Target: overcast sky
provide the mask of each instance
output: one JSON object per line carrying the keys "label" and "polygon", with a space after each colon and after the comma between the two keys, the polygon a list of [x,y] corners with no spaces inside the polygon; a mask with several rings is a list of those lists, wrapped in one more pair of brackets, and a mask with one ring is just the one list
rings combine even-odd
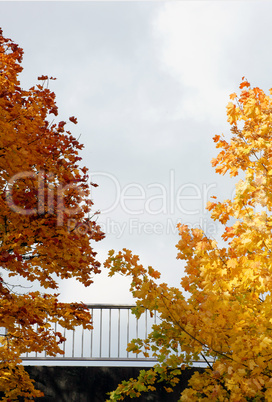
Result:
{"label": "overcast sky", "polygon": [[[231,93],[237,91],[243,75],[254,85],[267,90],[272,86],[271,69],[272,65],[271,28],[272,2],[250,1],[89,2],[0,2],[1,25],[5,36],[11,38],[25,50],[21,80],[23,87],[28,88],[36,83],[36,77],[43,74],[57,77],[50,87],[56,94],[61,119],[67,120],[69,116],[76,115],[79,122],[72,132],[84,145],[83,162],[90,170],[91,180],[100,185],[92,191],[95,210],[101,210],[99,221],[107,236],[105,240],[94,246],[102,263],[109,249],[129,248],[141,257],[141,261],[161,271],[163,280],[178,287],[183,271],[183,264],[176,260],[176,245],[178,237],[175,227],[178,221],[203,228],[206,233],[218,239],[221,228],[210,219],[204,205],[214,193],[222,200],[231,197],[235,184],[229,178],[215,174],[209,161],[217,154],[212,138],[216,134],[229,134],[225,109]],[[103,303],[126,303],[132,300],[128,291],[128,281],[119,278],[107,279],[107,272],[95,277],[95,283],[87,289],[71,280],[60,283],[61,300]]]}

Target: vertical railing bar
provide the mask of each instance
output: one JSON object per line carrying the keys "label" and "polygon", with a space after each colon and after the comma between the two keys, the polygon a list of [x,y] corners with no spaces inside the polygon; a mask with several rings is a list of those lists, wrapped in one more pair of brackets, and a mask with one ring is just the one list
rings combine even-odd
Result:
{"label": "vertical railing bar", "polygon": [[[27,351],[26,353],[26,357],[28,357],[29,353]],[[23,328],[21,324],[20,323],[20,327]],[[5,332],[6,334],[6,330],[5,328]]]}
{"label": "vertical railing bar", "polygon": [[145,338],[147,338],[147,308],[145,311]]}
{"label": "vertical railing bar", "polygon": [[102,355],[102,308],[100,308],[100,343],[99,356],[101,359]]}
{"label": "vertical railing bar", "polygon": [[[127,323],[127,346],[129,342],[129,322],[130,316],[129,312],[130,314],[130,310],[128,307],[127,312],[128,310]],[[129,353],[127,350],[127,358],[129,357]]]}
{"label": "vertical railing bar", "polygon": [[[34,325],[36,326],[36,332],[38,332],[38,324]],[[35,356],[37,359],[38,354],[36,350]]]}
{"label": "vertical railing bar", "polygon": [[111,355],[111,313],[112,309],[110,307],[109,309],[109,351],[108,356],[110,359]]}
{"label": "vertical railing bar", "polygon": [[82,338],[81,343],[82,341],[81,346],[81,356],[83,359],[83,355],[84,341],[84,329],[82,325]]}
{"label": "vertical railing bar", "polygon": [[[26,352],[26,357],[28,357],[28,352]],[[21,328],[23,328],[23,327],[20,323]]]}
{"label": "vertical railing bar", "polygon": [[120,356],[120,307],[118,310],[118,357],[117,355],[118,359]]}
{"label": "vertical railing bar", "polygon": [[[91,339],[90,352],[90,356],[92,359],[93,353],[92,355],[93,349],[93,329],[91,331]],[[91,309],[92,323],[92,324],[94,328],[94,321],[93,308]]]}
{"label": "vertical railing bar", "polygon": [[57,322],[55,322],[54,327],[54,331],[57,332]]}
{"label": "vertical railing bar", "polygon": [[72,344],[72,358],[74,358],[74,354],[75,344],[75,329],[73,329]]}
{"label": "vertical railing bar", "polygon": [[[45,321],[47,324],[48,320],[48,316],[46,316],[46,319]],[[45,352],[45,358],[47,355],[46,350]],[[56,332],[56,331],[55,330],[55,332]]]}
{"label": "vertical railing bar", "polygon": [[[64,354],[63,355],[63,359],[65,356],[65,349],[66,339],[63,344],[63,350]],[[63,336],[66,337],[66,328],[64,328],[64,331]]]}
{"label": "vertical railing bar", "polygon": [[[138,319],[136,316],[136,338],[138,338]],[[138,352],[136,355],[136,358],[138,358]]]}

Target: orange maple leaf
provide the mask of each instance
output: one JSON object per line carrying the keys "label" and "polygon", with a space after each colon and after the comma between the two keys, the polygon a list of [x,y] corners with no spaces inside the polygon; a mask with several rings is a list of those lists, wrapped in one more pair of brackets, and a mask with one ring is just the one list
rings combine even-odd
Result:
{"label": "orange maple leaf", "polygon": [[76,117],[72,116],[73,117],[69,117],[69,120],[75,124],[79,123],[78,122]]}
{"label": "orange maple leaf", "polygon": [[245,87],[250,87],[250,83],[248,81],[244,81],[240,84],[239,88],[242,89]]}

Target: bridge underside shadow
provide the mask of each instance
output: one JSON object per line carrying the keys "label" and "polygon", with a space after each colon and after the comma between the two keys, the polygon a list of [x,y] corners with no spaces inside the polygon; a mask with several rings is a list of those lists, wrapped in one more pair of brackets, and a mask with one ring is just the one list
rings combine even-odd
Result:
{"label": "bridge underside shadow", "polygon": [[[138,367],[88,367],[66,366],[26,366],[25,368],[35,381],[36,387],[44,393],[44,397],[35,399],[41,402],[104,402],[108,399],[107,392],[114,390],[121,381],[134,377],[135,379],[142,368]],[[168,384],[159,383],[156,391],[143,394],[140,398],[133,399],[136,401],[143,402],[176,402],[179,398],[181,391],[187,387],[188,381],[192,374],[196,371],[202,371],[202,368],[185,369],[180,377],[180,381],[172,393],[167,393],[163,386]],[[131,401],[132,399],[128,397],[124,401]]]}

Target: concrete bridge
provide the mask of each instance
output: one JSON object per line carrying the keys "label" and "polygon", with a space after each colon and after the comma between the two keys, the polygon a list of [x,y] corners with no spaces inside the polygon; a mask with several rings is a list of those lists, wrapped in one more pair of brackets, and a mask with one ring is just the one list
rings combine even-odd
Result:
{"label": "concrete bridge", "polygon": [[[35,381],[37,388],[44,392],[45,397],[41,398],[41,402],[101,402],[107,399],[107,392],[112,391],[122,380],[137,376],[141,369],[153,366],[157,361],[152,358],[146,358],[142,354],[136,355],[126,351],[128,342],[135,338],[146,338],[153,324],[159,323],[160,319],[156,314],[151,318],[147,310],[138,321],[131,311],[132,305],[88,304],[92,316],[94,329],[90,331],[78,326],[75,330],[67,330],[55,324],[55,330],[62,333],[66,340],[62,345],[63,354],[55,357],[47,356],[43,353],[30,353],[22,356],[23,364],[30,375]],[[201,367],[206,366],[205,361],[198,361],[194,368],[184,370],[180,376],[180,383],[175,387],[174,392],[170,394],[166,392],[163,386],[168,384],[159,383],[156,391],[150,393],[139,398],[136,402],[176,402],[179,398],[180,392],[188,385],[188,380],[195,370],[202,371]]]}

